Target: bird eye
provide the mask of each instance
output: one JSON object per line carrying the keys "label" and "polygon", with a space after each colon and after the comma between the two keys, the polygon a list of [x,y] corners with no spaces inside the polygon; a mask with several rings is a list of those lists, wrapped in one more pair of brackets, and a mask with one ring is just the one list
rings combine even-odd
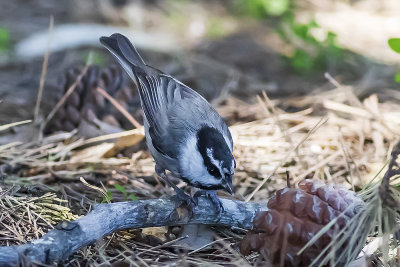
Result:
{"label": "bird eye", "polygon": [[207,170],[210,174],[211,175],[217,178],[220,178],[221,176],[219,170],[214,166],[209,166],[207,169]]}

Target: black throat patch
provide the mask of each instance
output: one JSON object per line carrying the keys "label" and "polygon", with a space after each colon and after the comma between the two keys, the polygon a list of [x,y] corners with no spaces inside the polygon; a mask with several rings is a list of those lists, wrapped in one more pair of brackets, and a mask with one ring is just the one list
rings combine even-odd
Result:
{"label": "black throat patch", "polygon": [[206,151],[211,149],[213,158],[218,161],[223,162],[223,167],[228,168],[229,170],[233,157],[229,148],[222,134],[216,129],[212,127],[207,126],[203,126],[197,133],[197,146],[200,153],[201,154],[208,171],[211,175],[217,178],[221,178],[221,173],[213,171],[213,167],[218,169],[218,166],[215,166],[211,161]]}

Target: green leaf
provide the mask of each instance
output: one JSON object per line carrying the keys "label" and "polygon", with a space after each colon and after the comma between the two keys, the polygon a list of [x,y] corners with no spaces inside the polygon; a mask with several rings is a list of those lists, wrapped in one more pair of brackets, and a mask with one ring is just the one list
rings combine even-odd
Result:
{"label": "green leaf", "polygon": [[118,190],[123,193],[124,197],[124,199],[127,199],[127,194],[126,189],[122,186],[118,184],[115,184],[114,187]]}
{"label": "green leaf", "polygon": [[89,65],[105,66],[105,60],[102,54],[93,51],[89,51],[82,54],[82,57],[84,61],[85,62]]}
{"label": "green leaf", "polygon": [[395,76],[395,82],[400,83],[400,72],[397,72]]}
{"label": "green leaf", "polygon": [[309,55],[305,52],[301,50],[296,50],[295,53],[291,59],[291,63],[293,68],[297,71],[301,73],[307,73],[311,71],[312,71],[313,68],[315,63],[315,59],[314,59]]}
{"label": "green leaf", "polygon": [[137,199],[137,197],[135,195],[131,194],[127,197],[133,201],[136,201]]}
{"label": "green leaf", "polygon": [[10,41],[9,32],[6,28],[0,27],[0,52],[4,52],[8,50],[10,47]]}
{"label": "green leaf", "polygon": [[112,198],[112,193],[109,191],[106,192],[107,196],[108,197],[104,196],[103,197],[102,203],[107,203],[111,201],[113,197]]}
{"label": "green leaf", "polygon": [[400,54],[400,38],[392,38],[388,40],[388,44],[391,49],[396,52]]}
{"label": "green leaf", "polygon": [[224,25],[222,21],[216,18],[211,18],[208,23],[206,33],[209,38],[218,38],[222,37],[225,33],[225,30]]}
{"label": "green leaf", "polygon": [[290,11],[291,5],[290,6],[291,0],[244,0],[246,1],[240,0],[235,0],[234,5],[236,10],[239,14],[243,14],[254,18],[263,19],[269,16],[280,16],[285,14]]}
{"label": "green leaf", "polygon": [[281,15],[286,12],[289,8],[289,0],[262,0],[261,3],[263,6],[267,14],[274,16],[277,16]]}

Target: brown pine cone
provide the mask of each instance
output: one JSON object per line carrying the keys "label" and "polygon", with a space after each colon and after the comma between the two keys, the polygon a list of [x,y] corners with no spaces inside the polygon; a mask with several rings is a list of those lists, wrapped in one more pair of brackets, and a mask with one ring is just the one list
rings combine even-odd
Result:
{"label": "brown pine cone", "polygon": [[[277,191],[273,197],[269,200],[268,205],[269,211],[259,213],[255,218],[253,223],[254,227],[245,237],[240,244],[240,249],[242,254],[247,255],[254,251],[259,252],[261,259],[268,262],[273,266],[279,266],[282,260],[285,266],[308,266],[330,242],[335,232],[343,228],[346,224],[357,212],[364,203],[354,192],[333,184],[326,185],[321,182],[307,180],[303,180],[299,185],[299,189],[289,188],[285,188]],[[301,254],[297,254],[320,230],[332,220],[338,217],[337,223],[314,243]],[[340,214],[351,205],[354,206],[343,215]]]}
{"label": "brown pine cone", "polygon": [[[133,129],[132,125],[117,109],[96,90],[99,87],[103,89],[137,119],[141,121],[140,100],[129,79],[125,79],[119,67],[115,66],[106,67],[102,70],[97,66],[91,65],[71,95],[66,100],[56,113],[53,118],[46,126],[44,133],[47,134],[59,131],[70,131],[78,127],[83,123],[83,119],[89,122],[94,122],[99,121],[116,128],[125,129]],[[46,104],[46,111],[50,112],[82,72],[83,66],[69,68],[64,74],[60,76],[55,84],[49,85],[49,89],[53,91],[53,96]]]}

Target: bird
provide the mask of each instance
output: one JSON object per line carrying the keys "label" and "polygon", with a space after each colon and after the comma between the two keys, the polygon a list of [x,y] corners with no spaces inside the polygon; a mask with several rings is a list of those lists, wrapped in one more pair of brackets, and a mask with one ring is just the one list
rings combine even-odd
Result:
{"label": "bird", "polygon": [[[233,140],[229,129],[223,119],[204,97],[183,83],[157,69],[146,64],[133,44],[123,34],[115,33],[108,37],[100,37],[100,42],[117,60],[133,81],[138,89],[141,105],[144,115],[144,125],[146,141],[149,150],[155,161],[155,173],[174,189],[175,193],[176,207],[185,206],[192,217],[194,208],[198,205],[198,197],[204,196],[211,200],[216,209],[219,219],[224,208],[216,193],[217,190],[223,190],[232,195],[233,191],[232,183],[236,166],[236,162],[233,155]],[[186,184],[199,189],[193,196],[187,195],[183,189],[177,187],[166,174],[168,170],[173,177],[183,180]]]}

